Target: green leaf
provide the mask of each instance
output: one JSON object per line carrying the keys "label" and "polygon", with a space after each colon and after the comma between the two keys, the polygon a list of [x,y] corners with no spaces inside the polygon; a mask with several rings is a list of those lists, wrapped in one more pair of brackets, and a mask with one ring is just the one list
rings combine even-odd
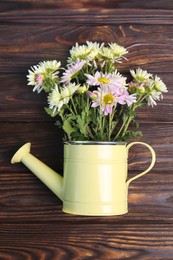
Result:
{"label": "green leaf", "polygon": [[132,123],[135,128],[139,128],[139,124],[136,120],[132,120]]}
{"label": "green leaf", "polygon": [[77,117],[76,123],[77,122],[79,130],[81,131],[79,132],[85,136],[88,136],[88,130],[87,132],[88,126],[89,125],[91,121],[91,117],[89,113],[88,108],[85,108],[84,112],[83,110],[80,116],[79,114]]}
{"label": "green leaf", "polygon": [[57,111],[53,113],[53,110],[49,108],[45,107],[44,110],[45,108],[46,113],[52,117],[55,117],[58,113],[58,111]]}
{"label": "green leaf", "polygon": [[76,130],[72,125],[72,120],[69,118],[68,118],[64,121],[63,126],[63,130],[67,133],[69,140],[70,138],[72,133],[76,131]]}
{"label": "green leaf", "polygon": [[136,112],[132,110],[129,111],[129,115],[132,119],[133,118],[136,116]]}
{"label": "green leaf", "polygon": [[61,123],[58,119],[55,123],[55,125],[59,127],[60,128],[62,128],[62,121]]}
{"label": "green leaf", "polygon": [[77,116],[77,123],[81,133],[84,134],[85,134],[86,128],[85,118],[81,117],[82,116]]}
{"label": "green leaf", "polygon": [[45,78],[43,82],[43,88],[46,93],[50,92],[54,87],[55,85],[55,81],[49,77],[47,78]]}
{"label": "green leaf", "polygon": [[124,140],[125,141],[129,139],[134,138],[141,136],[142,136],[142,132],[140,131],[127,131],[123,138]]}
{"label": "green leaf", "polygon": [[88,140],[85,136],[80,133],[76,131],[77,132],[73,132],[71,135],[72,139],[76,141],[83,141]]}

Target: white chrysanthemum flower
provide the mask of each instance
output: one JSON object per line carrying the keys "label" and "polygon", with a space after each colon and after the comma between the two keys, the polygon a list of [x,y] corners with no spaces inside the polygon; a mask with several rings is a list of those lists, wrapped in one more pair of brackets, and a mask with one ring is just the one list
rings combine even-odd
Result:
{"label": "white chrysanthemum flower", "polygon": [[162,94],[154,90],[153,90],[151,94],[146,98],[148,106],[152,106],[152,107],[158,104],[156,102],[158,99],[158,101],[163,98]]}
{"label": "white chrysanthemum flower", "polygon": [[144,81],[148,81],[150,78],[151,76],[152,78],[152,74],[149,73],[145,70],[143,70],[139,68],[138,69],[137,68],[135,72],[135,70],[130,70],[130,72],[132,76],[135,80],[137,83],[143,83]]}
{"label": "white chrysanthemum flower", "polygon": [[64,72],[62,77],[61,80],[62,83],[66,84],[70,83],[71,80],[75,75],[76,74],[81,70],[85,63],[85,61],[76,60],[78,61],[68,66],[68,69]]}
{"label": "white chrysanthemum flower", "polygon": [[44,77],[43,69],[39,66],[34,66],[30,68],[32,69],[30,70],[28,70],[29,75],[28,73],[27,78],[28,82],[27,86],[28,85],[34,86],[33,91],[36,91],[36,89],[39,94],[43,88],[42,89],[42,85]]}
{"label": "white chrysanthemum flower", "polygon": [[55,87],[51,93],[49,94],[48,99],[49,108],[52,109],[53,109],[53,115],[56,111],[57,109],[59,113],[59,111],[60,111],[64,103],[62,99],[62,97],[61,93],[60,93],[57,85],[55,85]]}
{"label": "white chrysanthemum flower", "polygon": [[168,92],[167,88],[166,86],[160,78],[161,77],[155,76],[154,80],[152,80],[148,83],[150,83],[149,86],[151,92],[149,96],[149,97],[146,98],[148,105],[148,106],[152,106],[152,107],[158,104],[156,103],[157,99],[158,101],[163,98],[162,92]]}
{"label": "white chrysanthemum flower", "polygon": [[[95,49],[99,49],[100,47],[100,44],[96,42],[94,42],[86,41],[87,45],[88,46],[90,50]],[[103,43],[101,45],[102,46],[105,44]]]}
{"label": "white chrysanthemum flower", "polygon": [[168,92],[166,85],[165,85],[161,79],[161,78],[156,75],[153,82],[154,88],[156,91],[161,92]]}
{"label": "white chrysanthemum flower", "polygon": [[119,45],[115,43],[110,43],[112,44],[109,44],[111,50],[113,51],[115,58],[117,57],[118,58],[123,57],[123,55],[128,53],[128,51],[124,47]]}
{"label": "white chrysanthemum flower", "polygon": [[75,83],[70,83],[70,84],[65,86],[65,87],[62,88],[61,92],[61,96],[64,104],[68,104],[69,101],[73,94],[79,89],[80,85],[76,85]]}
{"label": "white chrysanthemum flower", "polygon": [[98,58],[99,53],[100,49],[101,48],[102,48],[104,44],[103,43],[100,47],[100,44],[96,42],[92,43],[94,42],[91,42],[87,41],[87,44],[90,50],[90,51],[87,57],[87,60],[90,61],[95,59]]}
{"label": "white chrysanthemum flower", "polygon": [[68,104],[69,101],[72,96],[78,89],[80,85],[76,85],[75,83],[70,83],[70,84],[60,89],[62,90],[60,92],[59,89],[57,85],[55,85],[55,87],[51,93],[49,94],[48,99],[49,108],[52,109],[53,109],[53,115],[58,109],[58,113],[61,110],[62,106]]}
{"label": "white chrysanthemum flower", "polygon": [[31,70],[28,70],[29,74],[27,76],[28,81],[28,85],[30,85],[34,86],[33,91],[38,91],[36,92],[40,93],[44,87],[44,80],[56,79],[59,72],[57,71],[59,68],[61,64],[61,62],[58,62],[55,60],[51,61],[44,61],[39,63],[39,65],[31,67]]}
{"label": "white chrysanthemum flower", "polygon": [[102,59],[107,59],[113,61],[114,61],[114,54],[112,50],[110,48],[106,47],[102,47],[99,52],[102,57]]}
{"label": "white chrysanthemum flower", "polygon": [[68,59],[68,63],[71,63],[79,59],[82,60],[86,60],[86,59],[89,54],[91,50],[91,46],[85,45],[79,45],[77,42],[76,45],[72,47],[72,49],[70,51],[70,57]]}
{"label": "white chrysanthemum flower", "polygon": [[48,71],[52,72],[56,71],[60,68],[61,64],[60,60],[59,62],[55,60],[51,61],[44,61],[39,63],[39,66],[42,68],[43,72],[50,72]]}

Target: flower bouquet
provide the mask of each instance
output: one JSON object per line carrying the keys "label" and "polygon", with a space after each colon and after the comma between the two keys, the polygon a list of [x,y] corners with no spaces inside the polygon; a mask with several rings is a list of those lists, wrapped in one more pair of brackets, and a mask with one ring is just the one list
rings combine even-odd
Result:
{"label": "flower bouquet", "polygon": [[163,98],[162,93],[167,91],[166,86],[158,76],[154,76],[146,71],[139,68],[135,70],[130,70],[131,77],[130,81],[118,71],[118,64],[125,60],[124,55],[128,53],[127,49],[115,43],[110,43],[106,47],[104,43],[88,42],[82,45],[77,44],[71,48],[66,68],[63,68],[60,61],[44,61],[30,68],[28,76],[28,85],[34,86],[33,91],[39,92],[44,91],[47,93],[48,105],[45,109],[50,116],[56,118],[56,125],[64,130],[64,140],[73,141],[124,141],[142,134],[138,129],[139,125],[136,119],[136,112],[138,108],[144,108],[149,106],[153,107],[157,104],[156,102]]}

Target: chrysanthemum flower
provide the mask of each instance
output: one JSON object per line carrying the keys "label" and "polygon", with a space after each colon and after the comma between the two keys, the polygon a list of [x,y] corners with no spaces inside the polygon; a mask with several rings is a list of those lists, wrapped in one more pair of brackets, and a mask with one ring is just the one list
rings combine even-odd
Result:
{"label": "chrysanthemum flower", "polygon": [[28,85],[30,85],[34,86],[33,91],[38,91],[36,92],[40,93],[44,87],[44,82],[48,80],[48,81],[52,79],[53,80],[57,78],[57,74],[60,72],[58,70],[61,64],[61,62],[58,62],[55,60],[51,61],[44,61],[39,63],[39,65],[31,67],[31,70],[28,70],[29,74],[27,75],[28,81]]}
{"label": "chrysanthemum flower", "polygon": [[89,74],[85,74],[86,78],[87,76],[87,81],[86,81],[89,85],[96,86],[106,86],[111,85],[119,87],[123,87],[125,86],[125,82],[126,78],[122,76],[118,73],[115,73],[117,72],[111,74],[111,73],[108,74],[97,71],[93,76]]}
{"label": "chrysanthemum flower", "polygon": [[81,60],[85,60],[86,58],[89,54],[91,50],[91,47],[87,45],[79,45],[77,42],[76,45],[71,48],[70,53],[70,57],[68,59],[68,63],[72,63],[79,59]]}
{"label": "chrysanthemum flower", "polygon": [[92,104],[91,107],[94,107],[101,106],[101,109],[105,116],[111,113],[112,113],[112,108],[118,104],[125,105],[126,103],[129,107],[132,103],[135,103],[136,102],[136,98],[135,94],[129,95],[128,91],[127,90],[122,88],[118,88],[106,86],[107,87],[101,88],[99,86],[98,90],[91,92],[90,92],[89,96],[90,96],[92,100]]}
{"label": "chrysanthemum flower", "polygon": [[85,63],[85,61],[77,60],[76,62],[68,66],[68,69],[64,72],[62,77],[61,80],[62,83],[66,84],[70,83],[71,79],[81,70]]}
{"label": "chrysanthemum flower", "polygon": [[163,98],[162,94],[167,91],[166,86],[158,76],[154,76],[146,71],[139,68],[131,71],[132,81],[128,82],[126,77],[121,74],[117,71],[117,63],[121,61],[128,52],[124,47],[114,43],[107,44],[87,41],[84,45],[77,44],[71,48],[69,57],[67,61],[67,67],[62,68],[61,63],[55,60],[49,61],[42,61],[36,66],[31,67],[28,74],[28,85],[33,86],[33,91],[40,93],[43,89],[47,94],[49,107],[45,111],[52,116],[57,116],[56,124],[64,130],[65,134],[65,139],[74,141],[78,140],[82,141],[84,140],[93,141],[97,140],[102,141],[123,141],[140,133],[141,132],[129,129],[130,125],[134,123],[136,109],[142,106],[155,106],[159,100]]}
{"label": "chrysanthemum flower", "polygon": [[31,67],[31,70],[28,70],[29,74],[27,75],[28,85],[34,86],[33,91],[36,91],[36,89],[38,93],[40,93],[42,89],[42,84],[44,77],[42,68],[39,66],[35,66]]}
{"label": "chrysanthemum flower", "polygon": [[129,84],[129,91],[133,93],[133,92],[137,92],[138,94],[142,94],[146,95],[145,99],[148,105],[153,107],[153,106],[157,105],[156,101],[162,99],[163,97],[162,92],[166,92],[168,91],[166,86],[161,79],[156,75],[154,78],[153,75],[149,73],[146,70],[138,69],[137,68],[136,72],[133,70],[130,71],[135,80],[130,83]]}
{"label": "chrysanthemum flower", "polygon": [[93,61],[98,58],[100,48],[102,48],[103,44],[100,46],[100,44],[95,42],[94,43],[92,42],[87,41],[87,45],[90,51],[89,52],[89,53],[86,58],[87,58],[86,60],[90,61],[94,60]]}
{"label": "chrysanthemum flower", "polygon": [[61,89],[61,93],[62,99],[64,104],[67,104],[74,93],[79,89],[80,85],[76,85],[75,83],[71,83],[65,86]]}
{"label": "chrysanthemum flower", "polygon": [[115,59],[113,51],[109,48],[107,47],[102,47],[99,52],[103,60],[109,60],[113,62],[114,62]]}
{"label": "chrysanthemum flower", "polygon": [[109,43],[109,46],[112,51],[114,55],[114,58],[120,59],[118,58],[124,57],[122,56],[128,53],[127,49],[122,46],[119,45],[115,43],[111,43],[110,45]]}
{"label": "chrysanthemum flower", "polygon": [[146,98],[148,106],[150,106],[155,107],[153,106],[157,105],[156,101],[162,99],[162,95],[158,92],[154,90],[153,90],[150,95]]}
{"label": "chrysanthemum flower", "polygon": [[60,111],[64,103],[62,99],[62,96],[59,90],[57,85],[55,85],[55,87],[51,93],[49,94],[48,99],[49,108],[53,110],[53,115],[56,111],[57,109],[59,113],[59,111]]}
{"label": "chrysanthemum flower", "polygon": [[139,68],[138,69],[137,68],[135,72],[135,70],[130,70],[130,72],[135,81],[140,84],[141,83],[145,82],[143,81],[148,81],[152,76],[153,75],[149,73],[145,70],[143,70]]}
{"label": "chrysanthemum flower", "polygon": [[168,92],[166,85],[165,85],[161,79],[161,78],[156,75],[153,82],[154,88],[156,91],[161,92],[166,92],[164,93]]}
{"label": "chrysanthemum flower", "polygon": [[158,99],[158,101],[163,98],[162,92],[166,92],[168,91],[166,86],[161,79],[157,76],[154,76],[156,77],[152,80],[150,80],[149,85],[149,96],[146,98],[148,106],[152,106],[152,107],[158,104],[156,102]]}
{"label": "chrysanthemum flower", "polygon": [[124,88],[118,88],[114,86],[113,86],[109,87],[109,88],[114,95],[116,96],[117,102],[118,103],[122,105],[128,104],[126,105],[130,106],[133,103],[137,102],[136,101],[136,94],[132,94],[130,95],[128,91]]}
{"label": "chrysanthemum flower", "polygon": [[39,63],[40,68],[41,66],[42,71],[46,73],[53,72],[57,71],[60,67],[61,66],[61,62],[59,60],[59,62],[55,60],[51,61],[44,61]]}
{"label": "chrysanthemum flower", "polygon": [[52,109],[53,109],[53,114],[57,111],[59,112],[61,110],[62,106],[68,104],[72,96],[78,89],[80,85],[76,85],[75,83],[70,83],[70,84],[63,87],[59,90],[58,86],[56,84],[55,86],[51,93],[49,94],[48,99],[49,108]]}

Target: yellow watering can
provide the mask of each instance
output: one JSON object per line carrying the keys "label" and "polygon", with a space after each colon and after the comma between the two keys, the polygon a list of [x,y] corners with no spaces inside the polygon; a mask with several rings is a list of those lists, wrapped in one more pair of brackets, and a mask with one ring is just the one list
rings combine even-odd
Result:
{"label": "yellow watering can", "polygon": [[[140,142],[133,142],[127,145],[125,142],[87,142],[76,141],[72,142],[64,142],[64,176],[62,177],[39,160],[30,153],[31,142],[24,145],[16,152],[11,161],[13,163],[21,162],[31,170],[45,185],[51,189],[53,193],[59,197],[63,202],[63,212],[72,214],[98,216],[115,215],[120,215],[128,212],[128,187],[129,183],[145,174],[151,170],[155,163],[156,157],[153,148],[148,144]],[[146,146],[150,150],[152,157],[150,166],[143,172],[130,179],[127,176],[127,170],[128,166],[127,162],[128,156],[128,151],[131,146],[136,144],[140,144]]]}

